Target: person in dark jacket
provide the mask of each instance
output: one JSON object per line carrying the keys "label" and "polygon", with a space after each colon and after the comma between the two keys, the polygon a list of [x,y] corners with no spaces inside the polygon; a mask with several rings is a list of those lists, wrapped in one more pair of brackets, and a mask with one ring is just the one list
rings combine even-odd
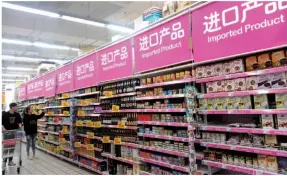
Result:
{"label": "person in dark jacket", "polygon": [[[35,145],[37,133],[37,120],[43,117],[44,117],[45,113],[43,112],[39,115],[32,114],[32,110],[31,106],[27,106],[29,107],[24,108],[23,112],[23,116],[24,130],[26,134],[27,144],[26,149],[28,158],[31,159],[36,159],[35,152],[36,145],[35,147]],[[32,147],[33,154],[33,158],[29,156],[30,147]]]}

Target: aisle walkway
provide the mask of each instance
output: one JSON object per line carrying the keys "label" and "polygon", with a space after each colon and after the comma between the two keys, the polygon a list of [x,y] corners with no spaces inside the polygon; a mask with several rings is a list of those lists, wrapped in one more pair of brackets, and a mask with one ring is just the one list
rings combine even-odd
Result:
{"label": "aisle walkway", "polygon": [[[38,149],[36,150],[36,154],[39,158],[35,160],[28,160],[26,154],[26,146],[24,143],[22,146],[22,159],[23,163],[22,165],[20,174],[23,175],[97,175],[96,173],[90,172],[84,168],[80,168],[76,165],[62,160],[58,158],[44,152]],[[7,175],[16,175],[17,173],[15,168],[11,168],[13,169],[9,169]]]}

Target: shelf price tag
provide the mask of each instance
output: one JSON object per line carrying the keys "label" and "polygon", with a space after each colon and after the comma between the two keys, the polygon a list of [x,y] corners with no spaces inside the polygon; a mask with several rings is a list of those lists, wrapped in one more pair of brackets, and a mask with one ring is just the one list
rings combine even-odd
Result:
{"label": "shelf price tag", "polygon": [[87,144],[86,147],[87,150],[94,150],[94,144]]}
{"label": "shelf price tag", "polygon": [[61,132],[63,134],[69,134],[69,130],[68,130],[67,126],[64,126]]}
{"label": "shelf price tag", "polygon": [[76,121],[76,126],[83,126],[83,121]]}
{"label": "shelf price tag", "polygon": [[54,114],[54,112],[53,111],[49,111],[48,114],[49,116],[53,116]]}
{"label": "shelf price tag", "polygon": [[63,144],[67,142],[66,141],[65,138],[59,138],[59,143]]}
{"label": "shelf price tag", "polygon": [[118,121],[117,128],[126,128],[126,124],[125,121]]}
{"label": "shelf price tag", "polygon": [[112,105],[112,112],[119,112],[119,106],[117,105]]}
{"label": "shelf price tag", "polygon": [[62,106],[67,107],[69,106],[69,103],[67,101],[63,101],[62,104]]}
{"label": "shelf price tag", "polygon": [[86,126],[89,127],[94,127],[94,123],[90,120],[88,122],[87,120]]}
{"label": "shelf price tag", "polygon": [[90,105],[89,104],[88,100],[83,100],[82,103],[83,107],[84,106]]}
{"label": "shelf price tag", "polygon": [[68,116],[70,115],[69,111],[63,111],[63,115]]}
{"label": "shelf price tag", "polygon": [[103,143],[110,143],[110,136],[103,136]]}
{"label": "shelf price tag", "polygon": [[97,121],[95,122],[94,123],[94,128],[101,128],[101,121]]}
{"label": "shelf price tag", "polygon": [[80,111],[82,110],[78,111],[78,116],[84,116],[85,115],[84,111]]}
{"label": "shelf price tag", "polygon": [[118,138],[114,138],[114,144],[117,145],[121,145],[121,138],[119,136]]}
{"label": "shelf price tag", "polygon": [[94,133],[92,132],[87,132],[87,137],[89,138],[93,138],[94,137]]}
{"label": "shelf price tag", "polygon": [[112,97],[112,91],[105,91],[104,94],[105,97]]}
{"label": "shelf price tag", "polygon": [[62,96],[62,98],[69,98],[69,93],[63,93]]}
{"label": "shelf price tag", "polygon": [[75,147],[79,148],[77,147],[81,147],[81,143],[80,142],[76,142],[74,143]]}

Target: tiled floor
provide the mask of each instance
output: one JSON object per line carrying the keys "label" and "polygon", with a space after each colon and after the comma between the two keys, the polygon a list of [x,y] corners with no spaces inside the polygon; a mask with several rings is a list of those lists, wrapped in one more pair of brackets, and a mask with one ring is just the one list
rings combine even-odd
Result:
{"label": "tiled floor", "polygon": [[[26,145],[22,143],[22,166],[20,172],[21,175],[97,175],[96,173],[90,172],[87,170],[76,165],[62,160],[58,158],[44,152],[38,149],[36,150],[36,154],[38,158],[39,159],[33,160],[28,160],[27,156],[26,155]],[[17,168],[9,168],[6,172],[7,175],[15,175],[17,174],[16,169]],[[18,162],[18,158],[15,157],[14,162]]]}

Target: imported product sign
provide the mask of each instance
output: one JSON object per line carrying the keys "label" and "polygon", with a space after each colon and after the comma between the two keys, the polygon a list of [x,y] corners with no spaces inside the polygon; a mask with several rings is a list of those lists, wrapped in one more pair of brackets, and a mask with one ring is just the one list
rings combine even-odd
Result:
{"label": "imported product sign", "polygon": [[57,80],[56,92],[57,94],[67,92],[72,91],[74,87],[73,78],[73,64],[68,64],[70,65],[67,65],[58,69],[56,72]]}
{"label": "imported product sign", "polygon": [[287,29],[287,1],[268,1],[264,2],[260,1],[241,1],[239,2],[214,2],[207,5],[192,12],[192,32],[193,46],[194,62],[200,62],[214,60],[218,58],[230,56],[278,46],[287,45],[287,37],[286,33]]}
{"label": "imported product sign", "polygon": [[132,43],[131,38],[127,40],[123,41],[112,46],[106,48],[98,52],[98,62],[99,68],[98,72],[99,78],[99,82],[101,82],[115,79],[124,78],[132,75],[133,74],[132,65]]}
{"label": "imported product sign", "polygon": [[44,93],[43,91],[44,97],[50,97],[55,96],[56,88],[56,71],[54,71],[52,72],[47,74],[43,76],[44,84]]}
{"label": "imported product sign", "polygon": [[97,81],[96,76],[96,53],[93,53],[81,59],[80,59],[73,63],[73,65],[74,71],[73,69],[74,75],[74,89],[78,89],[92,86],[96,85]]}
{"label": "imported product sign", "polygon": [[36,79],[31,81],[32,82],[27,83],[27,99],[33,99],[38,98],[43,96],[44,84],[43,77],[40,77]]}
{"label": "imported product sign", "polygon": [[19,96],[19,100],[22,101],[26,99],[26,83],[25,83],[21,85],[20,85],[18,94]]}
{"label": "imported product sign", "polygon": [[190,46],[190,37],[191,33],[190,28],[190,14],[185,14],[162,24],[153,28],[134,37],[135,59],[135,72],[141,72],[150,70],[155,69],[173,64],[181,63],[192,59],[191,51]]}

